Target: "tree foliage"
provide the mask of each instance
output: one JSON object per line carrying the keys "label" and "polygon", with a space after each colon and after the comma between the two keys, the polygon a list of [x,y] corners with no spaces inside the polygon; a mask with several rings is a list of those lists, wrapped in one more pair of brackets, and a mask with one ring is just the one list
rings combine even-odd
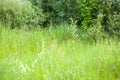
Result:
{"label": "tree foliage", "polygon": [[18,27],[22,27],[26,25],[26,26],[35,25],[37,22],[38,18],[36,17],[38,17],[36,11],[35,13],[35,9],[32,8],[32,5],[29,1],[25,0],[24,1],[20,0],[0,0],[0,22],[10,24],[11,28]]}
{"label": "tree foliage", "polygon": [[[113,34],[119,36],[120,34],[120,0],[0,0],[0,21],[3,22],[9,23],[14,26],[21,26],[31,24],[29,25],[35,26],[39,25],[40,26],[47,26],[52,23],[53,24],[61,24],[65,23],[70,24],[70,20],[71,18],[76,21],[77,21],[76,23],[78,26],[83,28],[84,30],[89,31],[89,29],[95,29],[97,28],[97,24],[98,22],[101,27],[102,25],[101,30],[106,32],[110,34]],[[103,15],[102,16],[101,20],[97,20],[99,15]]]}

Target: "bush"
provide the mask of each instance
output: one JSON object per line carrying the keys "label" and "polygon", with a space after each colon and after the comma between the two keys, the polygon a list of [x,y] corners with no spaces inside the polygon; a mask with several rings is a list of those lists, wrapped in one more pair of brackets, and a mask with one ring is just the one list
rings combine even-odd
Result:
{"label": "bush", "polygon": [[118,0],[104,0],[106,1],[102,0],[101,1],[100,3],[102,4],[99,4],[100,8],[99,8],[102,13],[104,16],[102,21],[100,22],[102,22],[102,26],[104,26],[104,28],[103,28],[105,32],[109,33],[110,35],[119,36],[120,38],[120,22],[119,24],[120,20],[120,1]]}
{"label": "bush", "polygon": [[36,6],[40,9],[42,7],[39,5],[42,5],[43,12],[45,16],[45,19],[43,25],[45,26],[51,23],[56,24],[60,24],[66,22],[70,21],[69,20],[69,18],[73,18],[74,19],[79,20],[80,16],[79,18],[80,11],[76,2],[76,0],[29,0],[33,3],[32,4]]}
{"label": "bush", "polygon": [[101,22],[103,18],[103,14],[100,14],[98,15],[96,20],[94,20],[94,25],[93,23],[87,31],[90,38],[94,40],[93,41],[97,42],[102,41],[104,36],[106,35],[102,33],[105,33],[103,32],[103,28],[101,24]]}
{"label": "bush", "polygon": [[97,10],[97,4],[98,0],[77,0],[77,3],[81,11],[81,15],[80,13],[82,19],[81,23],[83,28],[85,29],[85,30],[89,28],[90,24],[91,24],[93,19],[96,18],[97,18],[97,13],[98,15]]}
{"label": "bush", "polygon": [[110,34],[114,34],[112,35],[116,36],[120,38],[120,13],[118,14],[115,13],[114,15],[110,17],[110,21],[109,25],[110,25],[108,28],[109,35]]}
{"label": "bush", "polygon": [[53,38],[54,39],[56,39],[61,42],[62,41],[66,41],[71,39],[76,40],[78,38],[77,33],[77,29],[75,25],[70,25],[66,24],[62,25],[64,24],[54,27],[56,26],[53,27],[52,24],[49,28],[49,36]]}
{"label": "bush", "polygon": [[37,16],[37,20],[35,22],[38,24],[36,25],[43,26],[44,20],[45,22],[45,15],[43,13],[42,5],[42,1],[40,0],[28,0],[31,2],[33,9],[34,9]]}
{"label": "bush", "polygon": [[34,25],[37,24],[37,19],[38,21],[37,15],[35,11],[32,7],[33,7],[31,3],[29,1],[25,0],[24,1],[22,0],[0,0],[0,6],[1,4],[0,11],[0,22],[10,24],[11,26],[11,28],[20,27],[24,27],[25,26],[26,28],[26,25],[30,27],[30,25]]}
{"label": "bush", "polygon": [[[89,38],[90,36],[93,37],[94,40],[101,40],[97,38],[100,38],[103,36],[100,37],[100,35],[102,35],[106,33],[107,32],[111,37],[111,35],[115,36],[120,37],[120,22],[119,24],[120,20],[120,1],[118,0],[77,0],[77,2],[79,5],[79,7],[81,11],[81,16],[82,20],[81,23],[84,30],[86,30],[86,33],[87,31],[89,36],[90,34]],[[102,16],[101,20],[99,20],[100,13]]]}

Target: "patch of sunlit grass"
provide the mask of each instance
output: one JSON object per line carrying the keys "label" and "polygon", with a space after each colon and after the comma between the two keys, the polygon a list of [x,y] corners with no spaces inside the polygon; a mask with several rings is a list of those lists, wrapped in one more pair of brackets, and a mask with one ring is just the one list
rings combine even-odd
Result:
{"label": "patch of sunlit grass", "polygon": [[[17,29],[12,30],[8,29],[0,28],[0,76],[0,80],[32,80],[30,79],[37,80],[115,80],[119,78],[120,76],[120,49],[120,44],[114,43],[110,45],[106,42],[93,44],[87,43],[86,43],[75,38],[72,37],[74,36],[69,36],[70,34],[71,33],[67,34],[65,30],[63,31],[62,32],[63,27],[58,28],[49,29],[41,30],[27,31],[20,29],[22,30],[15,30]],[[68,35],[67,39],[64,37]],[[60,32],[57,31],[61,30],[60,31]]]}

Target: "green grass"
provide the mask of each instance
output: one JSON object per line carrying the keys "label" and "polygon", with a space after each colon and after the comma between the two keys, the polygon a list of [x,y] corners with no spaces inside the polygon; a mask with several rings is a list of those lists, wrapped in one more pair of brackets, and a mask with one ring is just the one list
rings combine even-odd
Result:
{"label": "green grass", "polygon": [[57,28],[42,29],[38,29],[30,31],[26,31],[23,29],[19,30],[15,29],[11,30],[7,28],[3,28],[6,26],[0,27],[0,80],[119,80],[120,78],[120,43],[115,41],[111,42],[110,46],[106,41],[94,44],[89,43],[89,41],[81,41],[81,39],[76,39],[75,34],[71,32],[72,30],[67,27],[61,26]]}

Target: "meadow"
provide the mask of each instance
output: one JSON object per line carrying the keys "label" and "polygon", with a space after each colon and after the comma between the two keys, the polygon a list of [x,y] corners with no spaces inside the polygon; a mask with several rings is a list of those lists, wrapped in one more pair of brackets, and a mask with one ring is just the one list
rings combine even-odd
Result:
{"label": "meadow", "polygon": [[0,80],[120,80],[120,42],[115,40],[111,40],[109,44],[107,39],[101,42],[93,43],[90,42],[86,40],[82,40],[81,38],[77,38],[77,35],[73,34],[73,32],[67,27],[62,26],[55,28],[57,27],[44,28],[46,29],[37,28],[34,30],[17,29],[13,29],[5,28],[5,26],[1,25],[0,26]]}

